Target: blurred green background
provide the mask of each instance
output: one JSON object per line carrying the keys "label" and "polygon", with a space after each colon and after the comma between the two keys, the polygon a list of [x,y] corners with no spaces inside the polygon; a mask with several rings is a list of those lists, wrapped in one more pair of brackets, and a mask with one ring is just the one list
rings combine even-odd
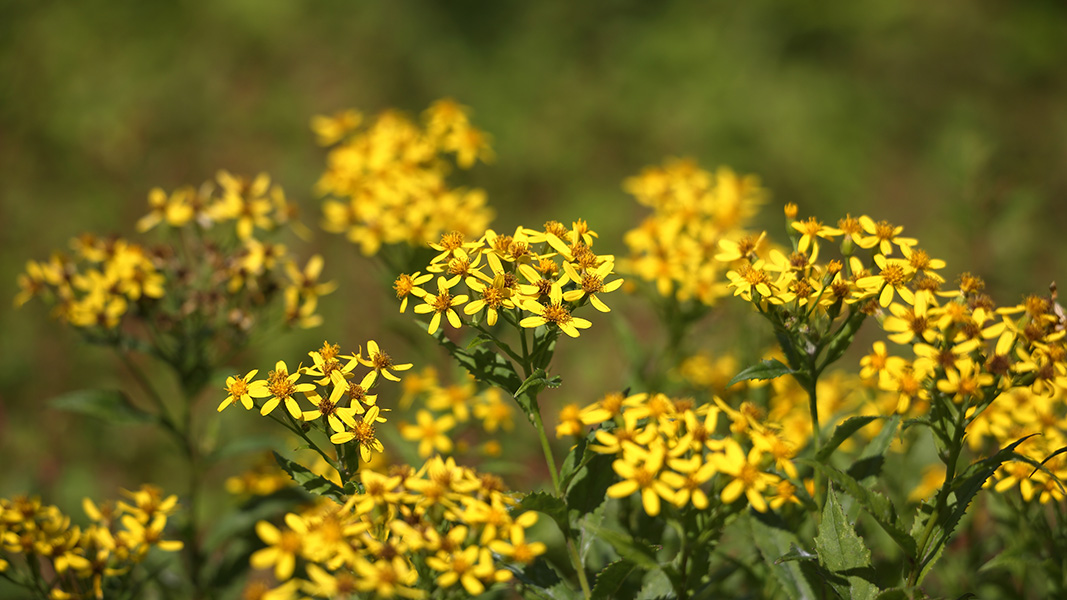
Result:
{"label": "blurred green background", "polygon": [[[132,233],[149,188],[199,184],[222,167],[238,173],[269,172],[304,209],[305,220],[314,226],[319,204],[310,191],[324,163],[307,125],[312,115],[354,106],[371,114],[392,106],[416,113],[445,95],[473,108],[475,124],[492,134],[497,161],[460,175],[464,182],[486,188],[502,229],[585,217],[600,234],[599,250],[622,253],[621,237],[644,213],[621,189],[622,179],[669,156],[692,156],[708,169],[723,164],[760,176],[773,195],[762,222],[778,236],[782,203],[790,202],[830,223],[849,211],[901,223],[934,256],[949,260],[949,278],[964,270],[983,275],[1001,303],[1044,290],[1067,266],[1067,247],[1060,242],[1067,220],[1067,5],[1059,0],[811,3],[787,1],[709,2],[276,2],[237,0],[159,2],[4,0],[0,7],[0,301],[0,401],[0,496],[28,490],[68,504],[82,494],[113,496],[117,487],[166,479],[168,444],[149,431],[134,431],[49,410],[47,399],[72,388],[121,386],[122,371],[108,353],[83,345],[35,303],[13,312],[14,279],[28,258],[43,258],[81,231]],[[327,327],[270,341],[239,359],[235,372],[301,357],[327,337],[350,349],[376,336],[379,317],[396,311],[391,294],[364,291],[372,266],[342,240],[324,233],[315,243],[342,289],[322,301]],[[595,373],[572,389],[597,393],[619,386],[608,373]],[[609,326],[608,333],[570,357],[596,348],[613,351]],[[563,366],[576,382],[582,372]]]}

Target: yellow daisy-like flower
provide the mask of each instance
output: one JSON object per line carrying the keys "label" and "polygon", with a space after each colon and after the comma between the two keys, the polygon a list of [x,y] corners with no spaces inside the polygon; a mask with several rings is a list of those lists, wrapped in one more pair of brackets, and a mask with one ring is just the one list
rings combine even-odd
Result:
{"label": "yellow daisy-like flower", "polygon": [[520,326],[527,328],[533,328],[550,323],[555,325],[568,336],[575,338],[579,336],[579,329],[585,329],[591,327],[591,322],[585,319],[572,316],[569,309],[562,306],[563,298],[562,290],[558,284],[552,284],[549,294],[550,304],[544,305],[535,301],[528,301],[523,308],[536,314],[520,321]]}
{"label": "yellow daisy-like flower", "polygon": [[376,405],[370,407],[358,422],[354,420],[348,428],[335,426],[333,421],[331,425],[337,433],[330,437],[330,441],[335,444],[344,444],[355,439],[358,444],[361,458],[365,463],[370,460],[372,450],[379,453],[385,451],[382,443],[377,439],[374,424],[378,422],[385,422],[384,418],[380,416],[380,408]]}
{"label": "yellow daisy-like flower", "polygon": [[400,430],[403,438],[410,441],[419,441],[418,452],[420,457],[426,458],[432,455],[435,449],[438,453],[445,454],[452,452],[453,442],[447,434],[455,425],[455,418],[449,414],[436,419],[430,411],[420,410],[416,416],[417,424],[402,424]]}
{"label": "yellow daisy-like flower", "polygon": [[575,302],[587,296],[594,307],[601,312],[610,312],[610,308],[599,298],[598,293],[608,293],[616,290],[623,285],[624,279],[616,279],[610,282],[604,281],[614,269],[614,262],[606,261],[595,269],[586,270],[580,274],[571,262],[566,262],[563,267],[568,279],[576,283],[579,287],[563,294],[563,299],[569,302]]}
{"label": "yellow daisy-like flower", "polygon": [[248,411],[254,407],[253,398],[263,398],[271,395],[266,381],[250,381],[258,371],[254,369],[242,377],[233,376],[227,378],[225,390],[230,394],[220,404],[216,410],[220,412],[230,405],[235,405],[239,400]]}
{"label": "yellow daisy-like flower", "polygon": [[726,439],[725,453],[712,455],[712,459],[717,465],[719,472],[733,478],[722,491],[722,501],[728,504],[734,502],[743,494],[754,509],[760,512],[766,512],[768,505],[762,494],[763,490],[777,481],[775,476],[762,470],[762,452],[757,448],[753,447],[746,456],[740,445],[732,439]]}
{"label": "yellow daisy-like flower", "polygon": [[296,558],[302,550],[304,537],[307,533],[307,527],[304,521],[294,514],[290,513],[285,515],[285,522],[288,528],[282,531],[267,521],[258,521],[255,527],[256,533],[267,546],[253,553],[250,559],[251,565],[257,569],[265,569],[273,567],[275,576],[278,581],[285,581],[291,578],[295,568]]}
{"label": "yellow daisy-like flower", "polygon": [[640,491],[643,507],[648,515],[654,517],[659,514],[661,506],[660,498],[673,502],[675,498],[675,490],[660,476],[666,453],[662,444],[654,444],[652,448],[647,450],[634,445],[624,446],[623,458],[614,461],[613,469],[624,480],[610,486],[607,491],[607,496],[613,498],[623,498]]}
{"label": "yellow daisy-like flower", "polygon": [[369,380],[365,379],[362,385],[366,390],[373,384],[378,374],[391,381],[399,382],[400,378],[391,371],[405,371],[410,369],[413,365],[410,363],[398,364],[394,364],[391,357],[381,349],[373,339],[367,342],[367,357],[365,358],[361,355],[358,360],[363,365],[374,369]]}
{"label": "yellow daisy-like flower", "polygon": [[454,309],[468,300],[468,296],[463,294],[452,296],[449,291],[453,287],[461,280],[459,276],[448,279],[438,276],[438,295],[429,294],[423,295],[424,304],[416,306],[413,310],[418,314],[433,313],[427,330],[432,336],[439,328],[443,314],[453,328],[461,328],[462,321]]}
{"label": "yellow daisy-like flower", "polygon": [[275,369],[269,373],[267,387],[271,397],[265,402],[260,411],[263,416],[271,413],[280,403],[284,402],[287,410],[293,418],[298,420],[302,417],[302,412],[293,396],[295,393],[312,391],[316,387],[312,383],[295,383],[301,375],[300,371],[290,374],[284,361],[277,361]]}

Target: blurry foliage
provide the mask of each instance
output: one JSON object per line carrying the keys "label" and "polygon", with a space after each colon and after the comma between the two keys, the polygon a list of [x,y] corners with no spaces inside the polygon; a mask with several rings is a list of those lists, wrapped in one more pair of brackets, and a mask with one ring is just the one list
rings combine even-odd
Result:
{"label": "blurry foliage", "polygon": [[[123,231],[142,214],[147,190],[209,178],[219,167],[241,172],[270,171],[314,223],[320,208],[311,191],[324,157],[307,127],[310,116],[356,105],[372,113],[393,105],[415,113],[433,99],[448,95],[474,108],[479,125],[492,134],[497,162],[457,176],[487,190],[503,231],[521,222],[583,217],[596,222],[606,251],[622,251],[621,234],[644,215],[619,187],[626,176],[666,156],[692,156],[707,164],[725,163],[759,175],[777,202],[792,201],[822,219],[875,210],[923,239],[931,253],[983,276],[1005,301],[1058,274],[1067,262],[1067,250],[1054,244],[1067,220],[1067,134],[1066,5],[1056,1],[904,3],[883,0],[815,6],[799,2],[544,2],[523,4],[413,1],[384,3],[216,1],[79,3],[9,0],[0,5],[0,280],[9,299],[26,258],[43,256],[82,230]],[[77,348],[72,334],[31,311],[15,314],[8,300],[0,314],[0,455],[19,469],[4,472],[0,493],[33,488],[60,502],[159,477],[170,463],[157,461],[160,443],[145,431],[123,432],[44,409],[43,401],[88,379],[103,388],[122,375],[100,354]],[[376,275],[343,241],[320,235],[322,251],[351,258],[351,267],[326,274],[341,281],[340,293],[322,306],[333,338],[356,338],[370,315],[396,310],[387,296],[354,292]],[[327,333],[314,331],[262,344],[261,356],[315,343]],[[94,480],[91,464],[126,466]]]}

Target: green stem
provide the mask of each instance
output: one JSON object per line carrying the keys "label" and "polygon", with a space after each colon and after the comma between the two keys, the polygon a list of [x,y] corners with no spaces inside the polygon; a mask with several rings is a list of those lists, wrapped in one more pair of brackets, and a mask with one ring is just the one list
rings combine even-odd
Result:
{"label": "green stem", "polygon": [[[936,548],[928,550],[927,546],[935,528],[939,516],[946,504],[950,488],[955,475],[956,468],[962,449],[962,440],[965,427],[964,423],[967,410],[966,405],[961,404],[958,410],[953,433],[952,443],[949,449],[949,458],[947,462],[945,480],[937,496],[934,508],[925,526],[919,541],[917,559],[908,578],[909,587],[916,585],[927,560],[927,556],[931,556],[936,552]],[[949,402],[952,400],[939,395],[942,402]]]}

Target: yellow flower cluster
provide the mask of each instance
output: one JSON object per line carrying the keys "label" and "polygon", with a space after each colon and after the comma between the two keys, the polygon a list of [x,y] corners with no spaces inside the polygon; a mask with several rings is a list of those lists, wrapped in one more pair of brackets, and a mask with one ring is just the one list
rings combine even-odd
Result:
{"label": "yellow flower cluster", "polygon": [[73,257],[57,252],[46,262],[28,261],[25,273],[18,276],[20,292],[15,299],[16,308],[21,306],[33,297],[40,295],[54,305],[53,312],[58,319],[80,328],[115,329],[130,310],[141,311],[164,295],[165,276],[157,266],[159,261],[141,246],[119,238],[100,238],[87,234],[71,240],[71,246],[75,253]]}
{"label": "yellow flower cluster", "polygon": [[[387,421],[378,403],[376,394],[371,393],[381,378],[396,382],[401,380],[394,372],[409,370],[412,364],[398,364],[372,340],[367,342],[366,349],[351,355],[342,355],[339,346],[325,342],[319,350],[309,352],[313,365],[306,367],[301,366],[291,373],[285,361],[278,361],[266,380],[254,379],[259,370],[252,370],[245,375],[227,377],[225,390],[229,395],[217,406],[219,412],[239,402],[248,410],[258,407],[261,415],[270,416],[294,429],[315,426],[321,430],[339,451],[341,460],[348,453],[366,463],[371,459],[371,452],[383,452],[383,446],[376,433],[376,425]],[[369,369],[356,383],[354,370],[359,366]],[[301,406],[297,399],[298,394],[313,406],[309,409]],[[272,413],[282,404],[284,421]],[[308,381],[299,382],[305,375]]]}
{"label": "yellow flower cluster", "polygon": [[175,552],[183,547],[182,542],[163,539],[168,517],[177,510],[177,496],[164,496],[160,489],[148,484],[135,491],[122,490],[128,500],[98,505],[88,498],[83,499],[83,508],[92,523],[84,528],[71,524],[71,518],[54,506],[42,504],[40,498],[21,496],[0,499],[0,571],[7,579],[31,589],[37,594],[58,600],[101,599],[119,589],[131,569],[144,560],[151,548]]}
{"label": "yellow flower cluster", "polygon": [[[474,421],[482,432],[492,435],[499,431],[510,431],[514,429],[513,412],[513,403],[500,389],[491,387],[479,391],[475,379],[467,374],[462,384],[442,385],[435,369],[427,367],[418,374],[406,376],[403,383],[404,393],[400,403],[403,408],[415,402],[424,407],[417,410],[415,423],[400,422],[399,428],[402,438],[419,443],[418,452],[421,459],[436,454],[463,453],[469,445],[462,437],[462,432],[458,429]],[[482,452],[490,456],[500,454],[500,443],[495,440],[490,440],[481,446]]]}
{"label": "yellow flower cluster", "polygon": [[[798,473],[793,461],[798,447],[756,407],[747,401],[738,409],[733,409],[720,400],[699,405],[689,398],[674,399],[660,393],[642,394],[625,397],[621,394],[610,394],[583,408],[573,405],[562,408],[557,435],[582,435],[586,426],[599,426],[595,431],[595,442],[589,447],[598,453],[616,455],[612,468],[621,480],[607,489],[607,496],[621,499],[640,492],[643,508],[648,515],[657,516],[661,511],[663,501],[680,509],[690,507],[703,511],[712,505],[708,494],[715,492],[723,504],[730,504],[744,496],[752,507],[761,512],[779,508],[786,503],[801,503],[797,494]],[[728,419],[728,434],[719,433],[720,415]]]}
{"label": "yellow flower cluster", "polygon": [[[318,325],[322,319],[315,314],[319,296],[332,292],[336,285],[319,281],[323,263],[321,256],[312,257],[302,270],[283,244],[257,240],[257,231],[272,232],[287,224],[300,233],[307,230],[296,221],[296,208],[286,200],[283,190],[262,173],[252,181],[221,170],[217,176],[218,187],[209,181],[197,189],[185,187],[168,194],[157,187],[148,194],[150,212],[138,221],[137,228],[142,234],[163,224],[180,233],[159,246],[142,246],[117,237],[99,238],[88,233],[72,240],[73,257],[57,252],[46,262],[29,261],[25,272],[18,277],[20,290],[14,305],[20,306],[35,296],[44,296],[58,318],[82,329],[117,330],[127,314],[149,322],[152,329],[165,333],[173,331],[195,314],[199,323],[207,315],[213,316],[215,330],[231,329],[243,335],[251,330],[264,306],[279,293],[285,300],[285,322],[307,327]],[[234,223],[234,236],[207,236],[225,223]]]}
{"label": "yellow flower cluster", "polygon": [[449,99],[441,99],[425,111],[421,126],[399,112],[386,111],[361,130],[362,116],[352,109],[330,117],[320,116],[313,118],[312,125],[322,145],[333,146],[327,155],[327,168],[317,184],[318,194],[332,197],[323,204],[323,229],[336,233],[344,233],[349,241],[359,245],[363,255],[376,255],[382,245],[403,244],[422,247],[445,232],[456,230],[468,235],[480,234],[494,217],[486,205],[486,194],[480,189],[450,188],[446,181],[450,164],[446,157],[451,154],[459,168],[469,169],[476,160],[487,161],[493,157],[487,135],[470,124],[466,108]]}
{"label": "yellow flower cluster", "polygon": [[627,179],[623,186],[639,203],[653,208],[653,213],[636,228],[626,233],[624,240],[630,250],[629,259],[620,262],[620,270],[654,284],[660,296],[675,296],[681,302],[692,300],[709,306],[728,293],[723,281],[726,264],[716,258],[719,241],[743,238],[745,228],[767,196],[755,176],[740,176],[724,166],[713,174],[702,169],[692,160],[668,160],[663,166],[647,167],[638,175]]}
{"label": "yellow flower cluster", "polygon": [[[406,466],[392,468],[387,475],[366,469],[359,472],[361,491],[349,497],[342,507],[329,501],[306,513],[286,515],[284,529],[261,520],[255,529],[266,546],[252,555],[251,562],[256,569],[271,569],[281,585],[268,592],[277,600],[295,599],[300,597],[335,598],[361,594],[377,598],[418,598],[439,597],[438,590],[452,588],[476,597],[494,584],[510,580],[513,574],[500,563],[529,564],[546,550],[544,543],[527,541],[526,532],[538,519],[533,511],[515,517],[510,510],[516,503],[498,478],[456,465],[453,460],[434,456],[417,470]],[[294,578],[297,563],[304,565],[307,578]]]}
{"label": "yellow flower cluster", "polygon": [[[845,305],[859,304],[862,312],[875,316],[891,342],[911,348],[911,357],[897,356],[880,340],[861,361],[861,377],[890,398],[888,411],[919,416],[947,401],[972,432],[969,441],[973,448],[992,442],[1002,447],[1032,433],[1043,433],[1043,440],[1022,445],[1019,450],[1038,463],[1063,446],[1064,398],[1067,387],[1067,345],[1063,342],[1067,320],[1053,293],[1048,296],[1030,296],[1017,306],[997,308],[980,278],[964,272],[955,289],[948,289],[939,271],[946,265],[919,248],[917,240],[901,236],[903,228],[865,216],[840,219],[836,227],[828,227],[815,219],[797,220],[794,205],[785,209],[794,237],[794,251],[788,256],[773,248],[763,257],[753,242],[720,242],[722,260],[733,260],[737,266],[727,274],[736,294],[755,302],[761,311],[781,314],[786,327],[800,315],[809,320],[834,318]],[[1063,497],[1050,473],[1063,473],[1063,459],[1057,457],[1031,477],[1033,465],[1013,462],[998,473],[997,489],[1008,489],[1018,482],[1028,500],[1041,490],[1042,501]],[[819,263],[820,245],[839,241],[844,260]]]}
{"label": "yellow flower cluster", "polygon": [[[413,309],[417,314],[431,314],[427,332],[434,334],[445,319],[454,329],[464,324],[456,309],[465,304],[462,313],[471,318],[470,325],[480,328],[483,321],[491,328],[501,317],[518,328],[534,328],[547,325],[572,337],[578,337],[581,329],[589,328],[592,322],[572,315],[574,310],[588,303],[601,312],[611,311],[601,296],[618,289],[623,283],[622,279],[609,280],[614,270],[614,256],[594,254],[592,246],[596,233],[590,230],[584,220],[573,222],[570,229],[556,221],[546,222],[542,231],[518,227],[512,236],[489,230],[477,240],[469,241],[459,230],[444,234],[439,242],[430,244],[438,253],[423,273],[401,274],[393,284],[403,313],[410,295],[424,301]],[[436,285],[428,290],[421,287],[430,283],[436,273]],[[456,293],[456,286],[462,283],[464,293]]]}

